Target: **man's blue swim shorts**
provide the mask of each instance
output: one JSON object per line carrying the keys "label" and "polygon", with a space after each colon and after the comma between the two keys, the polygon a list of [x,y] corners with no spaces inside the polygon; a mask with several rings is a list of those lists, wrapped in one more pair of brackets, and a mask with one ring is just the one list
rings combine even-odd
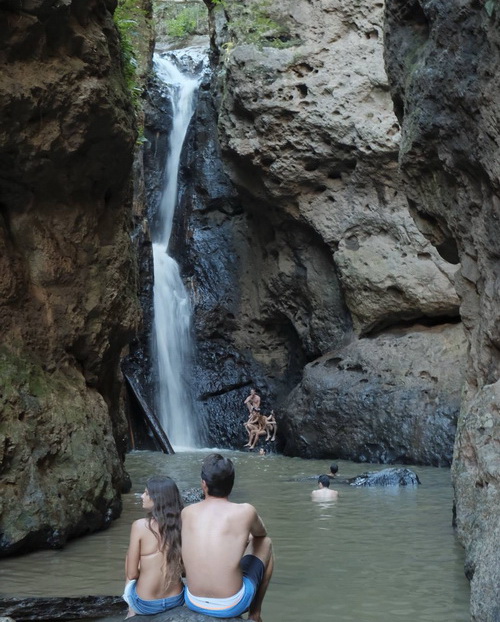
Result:
{"label": "man's blue swim shorts", "polygon": [[185,589],[185,603],[187,607],[193,611],[217,618],[224,618],[237,617],[248,610],[262,581],[265,569],[262,560],[253,555],[245,555],[241,560],[240,565],[243,575],[243,585],[240,591],[232,597],[219,599],[215,598],[197,597],[190,594],[187,585]]}

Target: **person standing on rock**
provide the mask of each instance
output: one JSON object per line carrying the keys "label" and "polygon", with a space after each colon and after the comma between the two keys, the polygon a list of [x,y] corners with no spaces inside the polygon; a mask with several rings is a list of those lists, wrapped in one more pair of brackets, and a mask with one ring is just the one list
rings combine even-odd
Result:
{"label": "person standing on rock", "polygon": [[183,506],[179,491],[174,481],[168,477],[152,477],[147,481],[146,488],[141,497],[143,507],[148,513],[148,517],[134,521],[132,525],[129,546],[126,559],[126,576],[127,582],[123,596],[129,607],[127,618],[136,615],[153,615],[184,605],[184,587],[182,581],[183,566],[181,556],[181,513]]}
{"label": "person standing on rock", "polygon": [[318,489],[311,492],[311,496],[313,501],[329,501],[337,499],[338,495],[337,491],[329,489],[330,484],[330,480],[329,476],[324,474],[318,477]]}
{"label": "person standing on rock", "polygon": [[247,503],[231,503],[228,498],[233,488],[235,473],[232,461],[216,453],[207,456],[202,463],[201,483],[205,499],[184,509],[182,513],[182,553],[186,574],[185,600],[187,607],[193,611],[217,618],[237,617],[248,610],[248,620],[262,622],[261,607],[273,570],[272,544],[262,520],[253,506]]}

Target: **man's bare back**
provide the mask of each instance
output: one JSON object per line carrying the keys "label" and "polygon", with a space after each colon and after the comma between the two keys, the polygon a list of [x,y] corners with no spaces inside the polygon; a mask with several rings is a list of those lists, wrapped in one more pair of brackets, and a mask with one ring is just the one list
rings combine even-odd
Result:
{"label": "man's bare back", "polygon": [[334,490],[331,490],[327,488],[315,490],[311,493],[313,501],[327,501],[334,500],[338,498],[338,492]]}
{"label": "man's bare back", "polygon": [[338,492],[334,490],[329,488],[330,484],[330,479],[328,475],[324,474],[318,477],[318,489],[312,491],[311,495],[312,501],[329,501],[337,499],[338,495]]}
{"label": "man's bare back", "polygon": [[190,592],[194,595],[219,598],[227,598],[238,592],[242,584],[242,573],[240,567],[240,562],[248,542],[249,535],[261,537],[266,535],[266,530],[254,507],[249,504],[236,504],[224,499],[209,497],[202,502],[186,507],[182,513],[182,554],[186,572],[186,577]]}
{"label": "man's bare back", "polygon": [[[204,459],[202,466],[202,489],[205,497],[203,501],[185,508],[182,513],[182,554],[186,575],[185,605],[192,610],[213,617],[236,617],[248,610],[248,620],[262,622],[261,607],[273,570],[272,544],[261,519],[252,505],[246,503],[236,504],[227,500],[234,483],[234,463],[219,454],[211,454]],[[221,612],[229,614],[221,616]]]}

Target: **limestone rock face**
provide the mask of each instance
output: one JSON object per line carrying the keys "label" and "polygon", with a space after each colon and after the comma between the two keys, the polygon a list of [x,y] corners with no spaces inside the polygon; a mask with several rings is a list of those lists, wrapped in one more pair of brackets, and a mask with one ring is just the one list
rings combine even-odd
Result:
{"label": "limestone rock face", "polygon": [[291,455],[299,454],[308,457],[359,460],[365,462],[428,464],[438,466],[450,466],[463,377],[461,361],[465,355],[465,339],[462,328],[459,324],[430,328],[414,326],[410,329],[395,329],[375,338],[356,341],[313,362],[305,368],[302,382],[292,391],[278,416],[286,435],[285,453]]}
{"label": "limestone rock face", "polygon": [[221,104],[219,124],[222,146],[232,180],[250,199],[253,212],[279,213],[281,221],[301,223],[303,229],[311,229],[333,254],[337,271],[357,333],[364,333],[402,319],[413,319],[423,316],[457,316],[458,300],[453,283],[454,266],[444,261],[418,231],[408,213],[407,201],[400,188],[397,160],[399,125],[393,113],[382,57],[382,10],[369,1],[330,6],[322,2],[273,2],[268,17],[287,31],[290,46],[284,49],[246,44],[248,36],[238,30],[246,6],[250,21],[256,10],[250,1],[225,8],[229,18],[228,31],[219,34],[226,39],[224,57],[225,89]]}
{"label": "limestone rock face", "polygon": [[[444,259],[419,231],[409,213],[398,172],[399,125],[393,111],[382,55],[382,6],[360,0],[353,3],[310,1],[261,3],[248,1],[216,4],[209,2],[214,60],[218,61],[216,83],[217,127],[207,105],[200,107],[196,120],[196,145],[206,145],[184,164],[194,175],[194,189],[188,205],[190,215],[186,230],[188,249],[183,271],[193,290],[198,348],[196,380],[201,413],[216,441],[232,447],[245,438],[242,423],[247,414],[241,404],[252,384],[262,393],[264,411],[278,406],[301,379],[303,366],[328,353],[334,353],[361,337],[372,336],[397,325],[418,322],[422,325],[445,323],[458,316],[458,299],[454,284],[456,257]],[[419,460],[450,463],[457,403],[450,393],[449,420],[441,437],[442,457],[420,448]],[[381,460],[394,458],[398,451],[386,453],[385,444],[368,453],[355,443],[348,449],[349,457]],[[303,455],[331,451],[326,442],[318,440],[318,450],[286,438],[288,452]],[[309,417],[318,417],[316,428],[319,440],[328,421],[312,410]],[[400,353],[401,374],[412,369],[412,358]],[[338,383],[350,383],[348,371],[338,370]],[[445,339],[443,330],[430,331],[435,340]],[[280,411],[285,419],[292,415],[286,407]],[[208,100],[205,86],[200,102]],[[413,405],[418,409],[421,403],[413,396]],[[294,435],[297,421],[289,422]]]}
{"label": "limestone rock face", "polygon": [[500,457],[497,449],[500,438],[498,380],[500,368],[500,295],[498,287],[500,159],[499,155],[500,85],[500,13],[496,3],[408,2],[402,9],[399,2],[391,0],[387,4],[386,58],[395,107],[403,127],[400,157],[401,169],[412,211],[419,227],[443,255],[461,260],[461,267],[457,277],[457,286],[461,299],[460,310],[469,342],[466,390],[458,425],[453,467],[458,534],[467,549],[466,572],[472,580],[471,616],[474,621],[489,622],[500,619],[500,561],[495,553],[500,547]]}
{"label": "limestone rock face", "polygon": [[136,272],[129,233],[131,217],[131,188],[129,182],[135,136],[134,115],[122,78],[118,37],[111,14],[116,2],[103,0],[54,2],[41,0],[27,3],[3,2],[0,11],[1,37],[0,116],[0,320],[2,348],[0,353],[1,467],[0,549],[5,553],[41,546],[61,546],[68,537],[104,526],[120,511],[119,492],[128,482],[122,466],[126,428],[121,405],[119,367],[120,354],[137,327],[139,315],[136,299]]}

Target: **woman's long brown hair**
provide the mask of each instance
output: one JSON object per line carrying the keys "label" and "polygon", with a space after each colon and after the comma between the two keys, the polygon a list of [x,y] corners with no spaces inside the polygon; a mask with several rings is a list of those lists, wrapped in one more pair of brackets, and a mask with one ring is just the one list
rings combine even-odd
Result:
{"label": "woman's long brown hair", "polygon": [[[149,478],[146,485],[147,492],[155,505],[148,516],[148,527],[159,539],[159,549],[163,552],[165,561],[164,569],[165,589],[167,589],[172,581],[180,578],[183,571],[181,552],[181,512],[183,508],[183,503],[177,485],[169,476],[157,476]],[[158,524],[158,535],[151,525],[152,518]]]}

